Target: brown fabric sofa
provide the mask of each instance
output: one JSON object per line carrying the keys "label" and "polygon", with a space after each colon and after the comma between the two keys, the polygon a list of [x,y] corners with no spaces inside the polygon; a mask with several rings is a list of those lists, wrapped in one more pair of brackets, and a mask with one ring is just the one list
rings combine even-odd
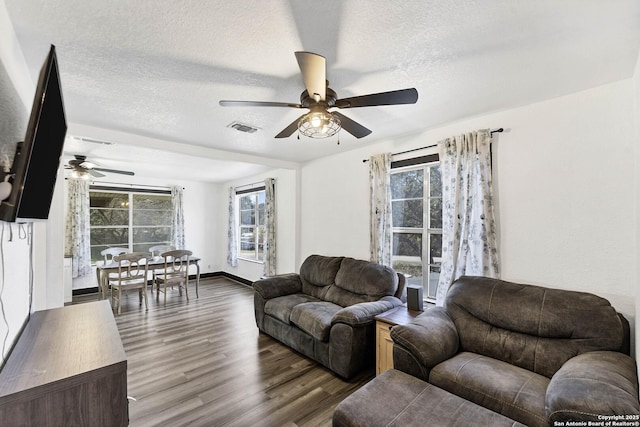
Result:
{"label": "brown fabric sofa", "polygon": [[375,363],[375,333],[374,316],[402,304],[401,298],[404,288],[404,276],[398,274],[391,268],[365,261],[346,257],[329,257],[311,254],[303,263],[298,274],[293,273],[264,278],[254,283],[254,305],[256,324],[260,330],[327,367],[344,378],[349,378],[366,366]]}
{"label": "brown fabric sofa", "polygon": [[528,426],[546,426],[567,421],[603,421],[601,417],[613,415],[630,416],[640,414],[636,361],[629,356],[629,324],[605,299],[592,294],[527,285],[480,277],[462,277],[453,284],[447,295],[443,306],[429,309],[408,324],[394,327],[390,334],[394,342],[394,368],[426,381],[439,388]]}

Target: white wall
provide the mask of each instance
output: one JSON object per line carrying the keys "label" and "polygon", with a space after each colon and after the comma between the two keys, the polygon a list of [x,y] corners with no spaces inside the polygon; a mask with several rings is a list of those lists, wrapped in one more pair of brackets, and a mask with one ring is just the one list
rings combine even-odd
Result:
{"label": "white wall", "polygon": [[637,223],[633,195],[636,164],[634,156],[634,126],[632,80],[626,80],[560,98],[454,123],[416,135],[369,146],[309,163],[302,167],[301,240],[302,258],[311,253],[334,255],[341,254],[367,259],[369,254],[368,211],[368,168],[361,160],[374,153],[386,151],[396,152],[433,144],[445,137],[481,128],[506,128],[507,132],[497,135],[493,146],[495,195],[497,200],[503,279],[590,292],[605,297],[634,324],[636,288],[635,228]]}
{"label": "white wall", "polygon": [[2,272],[0,270],[0,296],[1,308],[4,315],[0,322],[0,342],[2,361],[5,358],[29,314],[31,294],[30,289],[30,271],[29,260],[30,248],[29,240],[23,232],[28,230],[24,226],[21,232],[19,224],[0,222],[0,255]]}
{"label": "white wall", "polygon": [[31,81],[30,74],[20,47],[11,21],[4,0],[0,1],[0,60],[7,70],[13,85],[16,89],[26,112],[31,108],[35,86],[33,81]]}
{"label": "white wall", "polygon": [[[59,230],[45,222],[23,225],[0,222],[0,257],[1,261],[0,307],[3,312],[0,322],[0,343],[3,360],[25,321],[30,311],[59,306],[63,304],[62,287],[62,266],[61,243]],[[16,142],[23,138],[29,113],[34,95],[35,85],[32,81],[4,3],[0,1],[0,60],[1,64],[0,93],[2,97],[2,105],[0,109],[0,151],[3,155],[0,160],[6,167],[9,160],[4,158],[5,153],[13,157]],[[57,183],[52,206],[51,217],[59,216],[59,183]],[[60,253],[60,264],[49,263],[50,259]]]}
{"label": "white wall", "polygon": [[64,191],[64,175],[62,169],[59,169],[52,199],[48,220],[34,223],[33,227],[34,253],[33,257],[34,267],[34,287],[33,310],[36,311],[63,306],[65,301],[63,271],[64,249],[64,208],[65,204]]}
{"label": "white wall", "polygon": [[[312,254],[349,256],[360,259],[369,259],[369,200],[368,163],[361,162],[372,154],[393,149],[389,144],[380,144],[359,150],[349,151],[306,164],[302,167],[301,176],[302,185],[301,206],[301,260]],[[336,151],[340,152],[340,146],[336,146]]]}

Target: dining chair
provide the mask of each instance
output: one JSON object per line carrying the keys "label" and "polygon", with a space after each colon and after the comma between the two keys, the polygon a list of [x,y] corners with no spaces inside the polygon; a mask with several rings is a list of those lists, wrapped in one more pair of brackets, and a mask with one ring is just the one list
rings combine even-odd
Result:
{"label": "dining chair", "polygon": [[172,245],[157,245],[149,248],[149,250],[151,253],[152,257],[161,256],[162,253],[169,251],[171,251],[176,249],[176,247]]}
{"label": "dining chair", "polygon": [[155,274],[154,283],[158,298],[160,292],[164,292],[164,304],[166,304],[167,285],[173,288],[176,284],[179,288],[180,296],[182,293],[182,288],[184,288],[187,300],[189,300],[188,292],[189,266],[189,262],[188,258],[192,255],[192,251],[188,250],[173,250],[161,253],[161,255],[164,259],[164,268]]}
{"label": "dining chair", "polygon": [[104,263],[107,264],[111,262],[112,262],[114,257],[121,254],[130,252],[128,248],[122,247],[110,247],[101,251],[101,254],[104,258]]}
{"label": "dining chair", "polygon": [[[161,258],[161,254],[165,252],[171,251],[176,249],[176,247],[172,245],[157,245],[149,248],[150,253],[151,251],[151,256],[155,259]],[[163,268],[152,268],[152,281],[155,282],[156,274],[164,272]],[[152,287],[152,293],[153,291],[153,285]]]}
{"label": "dining chair", "polygon": [[[114,261],[114,257],[131,251],[127,248],[123,247],[110,247],[103,250],[99,253],[103,256],[105,265],[110,263]],[[108,287],[105,289],[102,288],[100,280],[98,284],[102,299],[107,298]],[[107,273],[106,283],[107,283],[111,280],[117,278],[117,273]]]}
{"label": "dining chair", "polygon": [[112,307],[117,311],[117,315],[121,313],[121,307],[122,291],[126,291],[132,289],[138,289],[140,297],[140,305],[144,298],[145,308],[148,311],[147,288],[147,284],[148,264],[151,259],[150,253],[146,252],[132,252],[115,256],[114,261],[118,263],[118,277],[109,280],[111,291],[111,297]]}

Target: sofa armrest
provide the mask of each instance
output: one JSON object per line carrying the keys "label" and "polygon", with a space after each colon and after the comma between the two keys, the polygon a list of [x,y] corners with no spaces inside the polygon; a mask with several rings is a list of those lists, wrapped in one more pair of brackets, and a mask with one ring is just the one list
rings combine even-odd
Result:
{"label": "sofa armrest", "polygon": [[402,305],[402,303],[398,298],[390,296],[386,296],[377,301],[358,303],[344,308],[335,313],[330,324],[343,323],[352,326],[361,326],[373,322],[375,316],[398,306]]}
{"label": "sofa armrest", "polygon": [[391,337],[396,345],[404,347],[420,363],[425,367],[430,369],[439,363],[452,357],[458,352],[459,344],[458,332],[455,325],[442,307],[435,307],[427,310],[407,324],[394,326],[391,330]]}
{"label": "sofa armrest", "polygon": [[[575,421],[603,421],[616,419],[603,417],[618,415],[623,416],[640,415],[640,405],[638,391],[638,380],[635,360],[623,353],[611,351],[594,351],[581,354],[570,359],[554,374],[547,389],[545,406],[550,423],[570,420]],[[637,417],[632,421],[638,421]]]}
{"label": "sofa armrest", "polygon": [[266,277],[253,283],[254,290],[261,295],[264,300],[271,299],[277,297],[301,292],[302,286],[299,275],[294,273],[286,274]]}

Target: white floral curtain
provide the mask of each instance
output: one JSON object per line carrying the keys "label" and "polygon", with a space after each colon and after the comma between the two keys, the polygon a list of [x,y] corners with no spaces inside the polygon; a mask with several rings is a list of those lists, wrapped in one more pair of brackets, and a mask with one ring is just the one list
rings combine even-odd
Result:
{"label": "white floral curtain", "polygon": [[184,249],[185,247],[184,211],[183,200],[183,188],[179,186],[174,186],[171,190],[172,214],[172,226],[171,233],[172,231],[171,240],[173,245],[178,249]]}
{"label": "white floral curtain", "polygon": [[236,205],[235,198],[236,192],[234,187],[230,187],[229,190],[228,209],[229,213],[228,222],[228,243],[227,262],[230,266],[234,267],[238,265],[237,249],[238,247],[237,238],[236,215]]}
{"label": "white floral curtain", "polygon": [[370,202],[370,258],[372,262],[388,266],[392,266],[391,215],[391,202],[390,183],[391,153],[383,153],[370,157],[369,162]]}
{"label": "white floral curtain", "polygon": [[89,182],[82,179],[68,179],[68,203],[65,230],[65,256],[70,256],[72,259],[72,278],[86,276],[92,273],[90,243],[90,215]]}
{"label": "white floral curtain", "polygon": [[263,255],[264,263],[264,274],[269,276],[276,275],[276,216],[275,185],[275,179],[271,178],[267,178],[265,182],[265,246]]}
{"label": "white floral curtain", "polygon": [[473,275],[499,278],[499,266],[495,218],[494,220],[491,168],[490,149],[491,134],[488,129],[452,137],[439,142],[440,158],[443,192],[443,234],[442,265],[436,295],[436,305],[441,305],[452,282],[463,275]]}

